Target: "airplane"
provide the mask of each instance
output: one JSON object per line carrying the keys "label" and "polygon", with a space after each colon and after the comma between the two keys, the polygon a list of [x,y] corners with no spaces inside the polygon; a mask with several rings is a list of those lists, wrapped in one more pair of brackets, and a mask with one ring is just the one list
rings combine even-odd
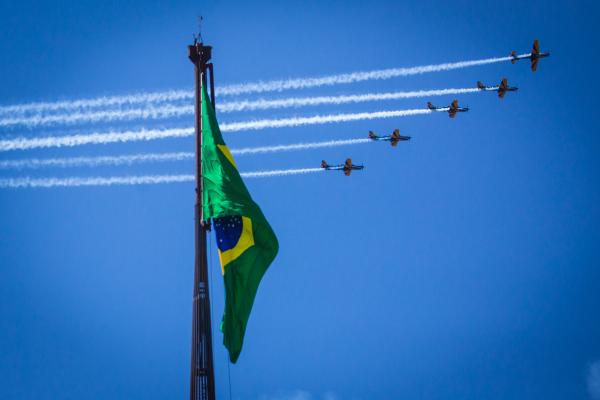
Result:
{"label": "airplane", "polygon": [[374,133],[375,132],[369,131],[368,138],[375,141],[390,141],[391,146],[396,147],[399,141],[407,141],[411,139],[411,137],[409,136],[404,136],[400,135],[400,133],[399,129],[395,129],[391,135],[383,136],[379,136]]}
{"label": "airplane", "polygon": [[470,109],[467,107],[459,107],[458,102],[459,101],[455,100],[450,104],[452,105],[445,107],[438,107],[434,106],[431,102],[426,103],[429,110],[440,112],[448,112],[450,118],[455,118],[456,114],[459,112],[466,112]]}
{"label": "airplane", "polygon": [[520,55],[516,55],[516,51],[512,51],[510,55],[512,58],[510,63],[515,64],[517,60],[526,59],[531,59],[531,68],[534,73],[537,69],[538,62],[540,58],[544,58],[549,56],[550,54],[549,52],[541,53],[539,49],[539,42],[536,38],[533,43],[533,47],[531,53],[532,54]]}
{"label": "airplane", "polygon": [[479,90],[486,91],[494,91],[498,92],[498,96],[499,98],[503,98],[507,91],[516,91],[519,89],[516,87],[512,87],[508,86],[508,83],[506,78],[504,78],[499,85],[493,86],[485,86],[482,82],[478,81],[477,83],[477,87]]}
{"label": "airplane", "polygon": [[362,165],[356,165],[352,164],[352,161],[349,157],[344,164],[340,165],[333,165],[335,166],[329,165],[324,159],[321,164],[321,168],[325,169],[326,170],[343,170],[346,176],[350,176],[352,170],[361,170],[365,167]]}

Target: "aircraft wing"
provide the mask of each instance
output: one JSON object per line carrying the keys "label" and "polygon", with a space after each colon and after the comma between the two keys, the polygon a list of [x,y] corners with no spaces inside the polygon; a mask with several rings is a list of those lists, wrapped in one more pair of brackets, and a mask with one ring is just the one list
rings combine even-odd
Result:
{"label": "aircraft wing", "polygon": [[536,38],[533,43],[532,54],[539,54],[539,42]]}
{"label": "aircraft wing", "polygon": [[498,92],[498,97],[502,99],[502,97],[503,99],[506,93],[506,90],[503,89],[499,89]]}
{"label": "aircraft wing", "polygon": [[455,118],[457,113],[456,109],[451,109],[448,113],[450,118]]}
{"label": "aircraft wing", "polygon": [[352,168],[352,162],[350,158],[348,158],[342,166],[342,168],[341,168],[344,172],[345,175],[348,176],[350,175]]}
{"label": "aircraft wing", "polygon": [[537,69],[539,59],[537,58],[532,58],[531,61],[531,68],[534,73]]}

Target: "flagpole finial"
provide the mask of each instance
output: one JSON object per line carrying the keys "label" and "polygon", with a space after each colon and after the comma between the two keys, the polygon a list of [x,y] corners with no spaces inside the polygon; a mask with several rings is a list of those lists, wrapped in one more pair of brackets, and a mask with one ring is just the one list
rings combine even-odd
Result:
{"label": "flagpole finial", "polygon": [[196,43],[201,43],[203,42],[202,33],[202,28],[203,16],[199,15],[201,16],[196,17],[198,18],[198,33],[193,35],[194,39],[194,45],[198,44]]}

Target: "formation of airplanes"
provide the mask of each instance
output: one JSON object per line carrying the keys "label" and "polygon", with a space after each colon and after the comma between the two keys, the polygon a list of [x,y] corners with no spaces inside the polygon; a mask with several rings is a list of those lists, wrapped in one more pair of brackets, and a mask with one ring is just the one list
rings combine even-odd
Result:
{"label": "formation of airplanes", "polygon": [[[540,53],[539,42],[536,38],[533,43],[533,47],[530,54],[517,55],[513,50],[510,55],[512,64],[515,64],[518,60],[527,59],[531,59],[531,68],[534,73],[537,70],[539,59],[550,56],[550,52]],[[488,86],[484,85],[481,81],[477,81],[477,88],[481,91],[496,91],[501,100],[507,92],[515,92],[519,88],[510,86],[507,79],[504,77],[498,85]],[[399,129],[395,129],[390,135],[379,136],[370,130],[367,137],[373,141],[389,141],[392,147],[396,147],[399,142],[411,140],[411,136],[402,136]],[[426,103],[428,109],[435,112],[447,112],[450,118],[455,118],[458,113],[470,111],[468,107],[463,107],[459,106],[458,100],[454,99],[450,105],[443,107],[434,106],[431,102]],[[329,165],[326,161],[322,160],[321,167],[325,170],[342,170],[346,176],[349,176],[353,170],[360,170],[364,169],[364,165],[355,165],[349,157],[344,164],[336,165]]]}

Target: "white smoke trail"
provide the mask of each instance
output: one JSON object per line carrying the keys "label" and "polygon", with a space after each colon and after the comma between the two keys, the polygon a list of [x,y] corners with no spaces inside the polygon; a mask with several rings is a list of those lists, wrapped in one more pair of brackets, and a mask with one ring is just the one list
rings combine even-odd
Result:
{"label": "white smoke trail", "polygon": [[21,137],[10,139],[0,140],[0,151],[25,150],[39,148],[64,147],[71,147],[90,144],[105,144],[121,142],[142,141],[146,141],[166,138],[183,137],[191,136],[195,133],[193,128],[184,128],[180,129],[150,130],[98,133],[82,134],[64,136],[52,136],[37,138],[29,138]]}
{"label": "white smoke trail", "polygon": [[282,176],[304,174],[312,173],[321,172],[325,170],[322,168],[304,168],[300,169],[275,170],[266,171],[244,172],[239,175],[245,178],[258,178],[267,177]]}
{"label": "white smoke trail", "polygon": [[117,156],[80,157],[64,158],[32,159],[10,160],[0,160],[0,169],[35,169],[49,167],[69,168],[70,167],[96,167],[104,165],[116,166],[125,165],[132,165],[138,163],[162,162],[187,160],[195,157],[194,153],[188,152],[178,152],[176,153],[161,153],[137,154]]}
{"label": "white smoke trail", "polygon": [[[432,72],[438,72],[489,64],[510,61],[512,57],[504,57],[456,62],[404,68],[393,68],[340,74],[314,78],[298,78],[251,83],[230,85],[217,88],[217,94],[221,96],[278,91],[353,83],[370,80],[381,80],[404,76],[415,75]],[[53,102],[41,102],[4,106],[0,106],[0,115],[20,113],[20,114],[62,111],[71,111],[89,108],[109,107],[177,101],[192,99],[194,95],[192,90],[172,90],[172,91],[116,96]],[[527,56],[531,54],[523,54],[519,56]]]}
{"label": "white smoke trail", "polygon": [[70,111],[88,108],[93,108],[123,106],[139,104],[168,102],[193,99],[193,91],[183,90],[171,90],[162,92],[132,94],[128,95],[99,97],[98,98],[71,100],[48,102],[38,102],[5,106],[0,107],[0,115],[7,114],[22,113],[34,113],[64,111]]}
{"label": "white smoke trail", "polygon": [[333,75],[315,78],[301,78],[232,85],[219,88],[218,95],[237,95],[249,93],[257,93],[273,91],[281,91],[293,89],[300,89],[353,83],[371,80],[382,80],[405,76],[417,75],[432,72],[438,72],[509,61],[513,58],[511,56],[503,57],[438,64],[404,68],[394,68]]}
{"label": "white smoke trail", "polygon": [[152,120],[174,118],[186,115],[190,115],[194,113],[194,106],[189,106],[183,105],[177,106],[169,104],[156,107],[151,104],[146,108],[142,108],[121,110],[111,110],[68,112],[58,114],[23,116],[0,118],[0,127],[7,127],[19,125],[30,127],[59,125],[60,124],[66,125],[80,123],[90,123],[120,121],[134,120],[138,119],[147,120]]}
{"label": "white smoke trail", "polygon": [[463,94],[479,92],[480,90],[476,88],[450,88],[448,89],[426,90],[402,92],[372,93],[353,95],[301,97],[271,100],[262,99],[231,102],[223,103],[217,106],[218,110],[223,113],[239,111],[249,111],[270,109],[325,105],[328,104],[337,105],[353,103],[392,100],[427,97],[455,94]]}
{"label": "white smoke trail", "polygon": [[222,131],[227,132],[234,132],[244,130],[259,130],[268,128],[294,127],[299,126],[321,124],[356,121],[361,120],[368,120],[430,114],[432,111],[428,109],[413,109],[411,110],[401,110],[389,111],[369,112],[345,114],[323,115],[319,115],[308,117],[296,117],[280,119],[267,119],[252,121],[225,123],[220,125]]}
{"label": "white smoke trail", "polygon": [[372,141],[371,139],[365,139],[362,138],[358,139],[335,140],[319,142],[301,143],[286,145],[280,145],[235,149],[231,149],[231,153],[234,155],[261,154],[267,153],[291,151],[298,150],[304,150],[328,147],[334,147],[348,145],[368,143]]}
{"label": "white smoke trail", "polygon": [[[475,93],[481,91],[476,88],[449,88],[444,89],[412,91],[402,92],[372,93],[352,95],[303,97],[269,100],[264,99],[226,102],[217,105],[218,111],[222,113],[241,111],[247,111],[324,105],[328,104],[335,105],[354,103],[429,97],[446,95]],[[186,105],[177,106],[168,104],[157,107],[153,106],[143,109],[113,110],[106,110],[87,112],[79,112],[48,115],[39,115],[20,117],[0,118],[0,127],[19,125],[31,127],[63,124],[106,122],[141,119],[148,120],[174,118],[194,114],[194,107]]]}
{"label": "white smoke trail", "polygon": [[[149,130],[83,134],[64,136],[53,136],[38,138],[32,138],[20,137],[12,139],[0,140],[0,152],[14,150],[24,150],[38,148],[61,147],[70,147],[88,144],[105,144],[119,142],[144,141],[166,138],[191,136],[195,133],[193,128],[180,128],[182,129]],[[343,114],[323,115],[318,115],[310,117],[298,117],[226,123],[220,124],[221,132],[234,132],[244,130],[257,130],[269,128],[294,127],[301,126],[332,123],[400,117],[416,115],[430,114],[432,111],[428,109],[414,109],[410,110],[400,110]]]}
{"label": "white smoke trail", "polygon": [[[138,154],[115,156],[82,157],[62,158],[7,160],[0,160],[0,170],[5,169],[35,169],[49,167],[69,168],[70,167],[96,167],[104,165],[116,166],[125,165],[132,165],[136,163],[144,163],[178,161],[194,159],[195,154],[191,152],[177,152],[175,153],[160,153]],[[232,155],[245,155],[302,150],[358,144],[369,143],[371,139],[359,139],[335,140],[328,141],[305,143],[299,143],[287,145],[278,145],[235,149],[231,149]]]}
{"label": "white smoke trail", "polygon": [[131,176],[109,177],[78,177],[56,178],[29,178],[31,177],[16,178],[0,179],[0,188],[41,188],[64,187],[97,186],[130,185],[155,184],[167,183],[190,182],[195,180],[194,175],[153,175],[151,176]]}
{"label": "white smoke trail", "polygon": [[[183,174],[179,175],[158,175],[136,176],[94,177],[41,178],[32,178],[28,177],[0,179],[0,188],[42,188],[65,187],[98,186],[131,185],[157,184],[191,182],[195,181],[195,176],[190,174]],[[284,176],[313,173],[324,171],[322,168],[303,168],[301,169],[274,170],[247,172],[239,174],[245,178],[258,178]]]}

